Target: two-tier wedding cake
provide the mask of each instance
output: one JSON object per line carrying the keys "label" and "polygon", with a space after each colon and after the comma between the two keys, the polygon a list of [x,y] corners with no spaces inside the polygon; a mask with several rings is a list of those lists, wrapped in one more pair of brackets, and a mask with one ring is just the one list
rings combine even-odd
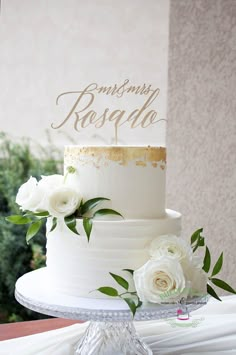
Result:
{"label": "two-tier wedding cake", "polygon": [[[85,233],[82,219],[77,219],[76,228],[80,235],[73,233],[66,225],[63,220],[58,220],[56,228],[51,232],[51,222],[48,223],[47,243],[47,270],[51,285],[60,292],[71,295],[87,297],[106,297],[106,295],[93,291],[104,285],[114,286],[121,289],[111,277],[108,272],[128,276],[122,269],[136,270],[146,263],[150,257],[148,252],[151,242],[158,236],[170,234],[179,236],[181,229],[181,216],[179,212],[165,209],[166,157],[166,151],[165,147],[135,146],[66,146],[64,160],[65,173],[68,167],[75,167],[75,173],[71,174],[68,184],[75,187],[84,201],[101,196],[111,200],[102,202],[104,208],[111,208],[117,210],[123,217],[111,215],[94,217],[92,230],[89,242]],[[129,281],[132,282],[131,278],[129,274]]]}
{"label": "two-tier wedding cake", "polygon": [[[38,182],[33,176],[19,188],[16,200],[23,214],[6,217],[8,221],[17,224],[28,224],[26,239],[28,243],[47,221],[46,246],[47,250],[45,274],[45,284],[57,293],[86,298],[98,298],[117,297],[125,301],[134,315],[137,309],[144,303],[175,303],[187,298],[198,296],[202,297],[208,293],[217,299],[219,298],[209,282],[227,291],[235,293],[234,289],[223,281],[213,277],[220,272],[223,262],[223,252],[210,272],[211,258],[209,249],[202,234],[202,227],[194,232],[189,243],[181,237],[181,214],[165,208],[166,152],[165,147],[151,146],[67,146],[65,150],[63,175],[41,176]],[[204,258],[194,254],[199,247],[205,250]]]}

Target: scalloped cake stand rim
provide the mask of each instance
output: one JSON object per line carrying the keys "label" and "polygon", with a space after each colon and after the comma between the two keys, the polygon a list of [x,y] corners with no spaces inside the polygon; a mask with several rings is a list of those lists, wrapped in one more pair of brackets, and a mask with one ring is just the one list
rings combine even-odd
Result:
{"label": "scalloped cake stand rim", "polygon": [[[77,319],[83,321],[89,321],[87,320],[108,322],[117,321],[132,321],[133,317],[128,307],[124,301],[117,299],[109,299],[87,298],[71,296],[53,290],[47,278],[47,268],[45,267],[25,274],[18,279],[15,286],[15,296],[18,302],[24,306],[34,311],[52,316],[73,319]],[[177,303],[164,305],[154,304],[146,304],[137,310],[134,321],[154,320],[164,318],[175,317],[179,305]],[[188,300],[186,304],[189,312],[193,311],[201,307],[207,303],[208,296],[202,297],[195,297]]]}

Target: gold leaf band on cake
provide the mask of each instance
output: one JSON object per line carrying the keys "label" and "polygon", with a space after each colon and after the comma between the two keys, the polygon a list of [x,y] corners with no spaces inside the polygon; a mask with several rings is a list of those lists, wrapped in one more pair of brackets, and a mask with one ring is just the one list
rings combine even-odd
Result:
{"label": "gold leaf band on cake", "polygon": [[65,146],[65,152],[64,157],[67,164],[73,165],[73,161],[79,161],[84,164],[93,162],[98,168],[101,162],[103,166],[105,161],[109,161],[116,162],[120,165],[126,165],[131,162],[134,162],[136,166],[145,167],[149,162],[155,169],[161,162],[161,166],[162,170],[166,162],[166,147],[136,146],[89,146],[85,147],[79,146]]}

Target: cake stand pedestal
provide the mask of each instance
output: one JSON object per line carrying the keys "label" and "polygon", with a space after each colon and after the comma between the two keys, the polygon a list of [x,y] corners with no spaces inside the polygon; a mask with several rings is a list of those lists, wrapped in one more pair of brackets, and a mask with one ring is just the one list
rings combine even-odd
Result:
{"label": "cake stand pedestal", "polygon": [[141,307],[137,310],[134,320],[128,307],[124,301],[117,299],[99,299],[75,297],[56,292],[52,288],[47,278],[46,267],[41,269],[28,273],[19,278],[16,283],[15,294],[17,301],[26,307],[34,311],[52,316],[70,319],[76,319],[84,321],[91,321],[85,333],[78,342],[75,347],[74,354],[81,355],[151,355],[153,351],[145,344],[144,344],[136,332],[133,321],[157,320],[163,318],[176,317],[182,307],[185,314],[199,308],[207,302],[207,297],[196,297],[182,303],[159,305],[149,304]]}

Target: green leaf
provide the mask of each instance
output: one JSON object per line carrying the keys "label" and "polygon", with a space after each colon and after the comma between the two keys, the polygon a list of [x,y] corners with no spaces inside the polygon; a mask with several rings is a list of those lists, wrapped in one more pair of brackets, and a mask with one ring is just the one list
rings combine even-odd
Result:
{"label": "green leaf", "polygon": [[192,234],[191,239],[191,243],[193,250],[194,253],[198,248],[198,247],[206,245],[205,244],[205,238],[201,236],[202,231],[203,233],[203,228],[201,228],[197,230]]}
{"label": "green leaf", "polygon": [[123,271],[127,271],[128,272],[133,276],[134,270],[130,269],[123,269]]}
{"label": "green leaf", "polygon": [[206,246],[205,254],[204,258],[203,265],[202,269],[207,273],[209,272],[211,264],[211,257],[208,247]]}
{"label": "green leaf", "polygon": [[109,214],[121,216],[123,219],[123,216],[118,212],[112,209],[101,209],[97,211],[96,211],[93,216],[93,217],[98,216],[111,215]]}
{"label": "green leaf", "polygon": [[81,209],[83,205],[83,199],[81,199],[79,206],[75,212],[75,214],[74,214],[76,218],[81,218],[82,216]]}
{"label": "green leaf", "polygon": [[73,216],[68,216],[70,217],[65,217],[64,220],[67,227],[74,233],[78,235],[79,235],[79,234],[76,228],[76,218]]}
{"label": "green leaf", "polygon": [[104,286],[106,287],[101,287],[96,290],[102,293],[112,297],[116,297],[118,296],[118,292],[115,288],[111,287],[108,287]]}
{"label": "green leaf", "polygon": [[78,209],[80,212],[81,207],[82,209],[83,203],[83,199],[81,199],[80,204]]}
{"label": "green leaf", "polygon": [[68,166],[66,170],[67,170],[68,173],[73,174],[76,172],[76,168],[72,166]]}
{"label": "green leaf", "polygon": [[49,216],[49,212],[48,211],[44,211],[42,212],[34,213],[34,216],[39,217],[48,217]]}
{"label": "green leaf", "polygon": [[95,198],[88,200],[81,206],[80,207],[80,213],[83,215],[95,207],[101,202],[105,200],[109,200],[111,199],[100,197],[96,197],[98,198]]}
{"label": "green leaf", "polygon": [[199,236],[195,245],[193,249],[193,253],[194,252],[199,248],[197,247],[201,247],[205,245],[205,238],[201,236]]}
{"label": "green leaf", "polygon": [[192,234],[191,239],[191,244],[194,244],[199,237],[202,232],[203,232],[203,228],[201,228],[197,230]]}
{"label": "green leaf", "polygon": [[12,215],[5,218],[8,222],[10,222],[14,224],[27,224],[32,222],[31,218],[29,217],[24,216],[20,215]]}
{"label": "green leaf", "polygon": [[124,297],[125,298],[122,298],[127,304],[129,307],[133,315],[134,317],[136,312],[137,307],[133,299],[132,298],[128,298]]}
{"label": "green leaf", "polygon": [[30,225],[27,231],[26,238],[26,239],[27,245],[31,239],[36,235],[40,228],[42,224],[42,222],[43,221],[39,220],[35,222]]}
{"label": "green leaf", "polygon": [[57,218],[55,217],[53,217],[52,222],[52,226],[50,230],[51,233],[56,227],[57,225]]}
{"label": "green leaf", "polygon": [[205,241],[204,237],[200,236],[199,237],[198,242],[198,246],[204,246],[205,245]]}
{"label": "green leaf", "polygon": [[211,277],[212,276],[214,276],[220,272],[223,264],[223,251],[215,264],[213,269]]}
{"label": "green leaf", "polygon": [[118,275],[114,274],[110,272],[109,273],[118,284],[125,289],[128,290],[129,287],[129,283],[122,277]]}
{"label": "green leaf", "polygon": [[90,218],[84,217],[83,220],[83,226],[89,243],[90,237],[90,236],[92,229],[93,222],[92,218]]}
{"label": "green leaf", "polygon": [[140,308],[141,307],[143,302],[138,298],[138,301],[137,308]]}
{"label": "green leaf", "polygon": [[207,285],[207,293],[216,299],[220,301],[222,301],[211,286],[208,284]]}
{"label": "green leaf", "polygon": [[228,284],[224,281],[220,279],[216,278],[210,278],[210,281],[216,286],[222,289],[231,293],[236,294],[236,291]]}

